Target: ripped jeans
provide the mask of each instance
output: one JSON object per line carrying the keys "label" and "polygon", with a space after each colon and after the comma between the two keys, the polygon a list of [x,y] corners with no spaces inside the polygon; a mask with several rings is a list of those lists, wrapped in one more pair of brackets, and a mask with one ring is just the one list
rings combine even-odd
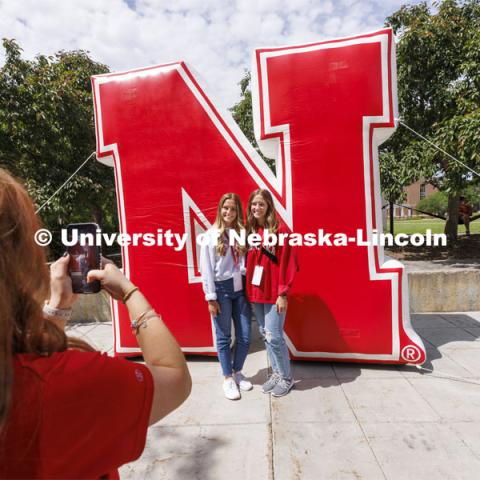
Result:
{"label": "ripped jeans", "polygon": [[284,378],[291,379],[291,372],[288,348],[283,335],[283,328],[285,321],[285,313],[279,314],[276,309],[276,304],[252,303],[260,334],[264,340],[267,352],[273,371],[279,374]]}

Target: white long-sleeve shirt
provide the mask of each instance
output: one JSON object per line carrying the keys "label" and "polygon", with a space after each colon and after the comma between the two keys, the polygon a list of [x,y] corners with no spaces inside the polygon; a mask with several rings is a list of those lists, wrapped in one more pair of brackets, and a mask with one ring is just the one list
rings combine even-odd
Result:
{"label": "white long-sleeve shirt", "polygon": [[240,271],[244,276],[245,272],[245,255],[238,256],[238,264],[236,265],[233,257],[231,248],[227,248],[224,256],[217,255],[216,250],[218,230],[211,227],[207,232],[211,240],[207,245],[202,245],[200,252],[200,270],[202,277],[203,290],[207,301],[217,300],[215,281],[223,281],[231,279],[236,271]]}

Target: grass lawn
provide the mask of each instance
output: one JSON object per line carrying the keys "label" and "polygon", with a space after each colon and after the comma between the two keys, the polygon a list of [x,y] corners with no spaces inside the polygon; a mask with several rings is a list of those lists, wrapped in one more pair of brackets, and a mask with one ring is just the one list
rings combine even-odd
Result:
{"label": "grass lawn", "polygon": [[[394,224],[394,233],[404,233],[408,234],[419,233],[425,233],[428,228],[434,233],[443,233],[444,229],[445,221],[433,218],[415,218],[413,219],[395,219]],[[480,233],[480,218],[470,223],[470,229],[471,233]],[[465,234],[465,225],[458,225],[458,234]],[[388,231],[389,227],[389,220],[387,220],[385,231]]]}

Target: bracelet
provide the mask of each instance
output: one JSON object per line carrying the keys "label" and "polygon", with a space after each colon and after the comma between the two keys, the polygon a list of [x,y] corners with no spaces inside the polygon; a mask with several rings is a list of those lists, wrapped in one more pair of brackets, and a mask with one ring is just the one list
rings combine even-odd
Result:
{"label": "bracelet", "polygon": [[60,309],[51,307],[46,303],[45,303],[42,310],[45,315],[52,317],[57,317],[67,321],[69,321],[72,315],[72,310],[71,308],[67,309]]}
{"label": "bracelet", "polygon": [[144,317],[150,312],[152,311],[151,307],[143,312],[135,319],[131,321],[131,325],[132,331],[133,333],[137,334],[140,327],[143,322],[141,322]]}
{"label": "bracelet", "polygon": [[154,317],[158,317],[158,315],[154,310],[150,310],[146,312],[148,313],[143,313],[135,323],[135,327],[133,327],[133,321],[132,324],[132,332],[136,335],[140,334],[139,333],[140,328],[146,328],[149,320]]}
{"label": "bracelet", "polygon": [[122,299],[122,302],[125,304],[128,299],[130,298],[133,293],[139,290],[139,288],[135,286],[126,293]]}

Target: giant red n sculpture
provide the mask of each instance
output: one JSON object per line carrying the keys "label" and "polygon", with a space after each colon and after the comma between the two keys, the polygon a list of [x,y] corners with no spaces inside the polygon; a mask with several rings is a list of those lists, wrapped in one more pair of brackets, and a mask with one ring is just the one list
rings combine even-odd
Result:
{"label": "giant red n sculpture", "polygon": [[[252,75],[252,87],[255,133],[263,153],[276,160],[275,174],[270,170],[238,128],[227,111],[219,108],[196,75],[182,62],[93,77],[98,159],[115,167],[120,228],[123,233],[189,233],[186,248],[179,250],[165,246],[126,246],[122,252],[125,273],[139,286],[170,328],[186,353],[215,353],[212,324],[202,290],[198,268],[199,248],[194,239],[214,221],[216,204],[223,193],[234,191],[246,201],[250,192],[259,187],[270,189],[282,220],[296,233],[343,233],[353,240],[361,229],[364,239],[382,226],[377,148],[394,130],[397,105],[394,43],[391,30],[387,29],[358,36],[296,46],[256,49]],[[421,363],[426,359],[422,341],[410,326],[406,272],[398,261],[384,259],[382,246],[349,244],[344,246],[299,247],[300,270],[290,296],[286,327],[287,341],[293,358],[393,363]],[[115,302],[113,308],[116,355],[135,355],[139,353],[124,306]]]}

